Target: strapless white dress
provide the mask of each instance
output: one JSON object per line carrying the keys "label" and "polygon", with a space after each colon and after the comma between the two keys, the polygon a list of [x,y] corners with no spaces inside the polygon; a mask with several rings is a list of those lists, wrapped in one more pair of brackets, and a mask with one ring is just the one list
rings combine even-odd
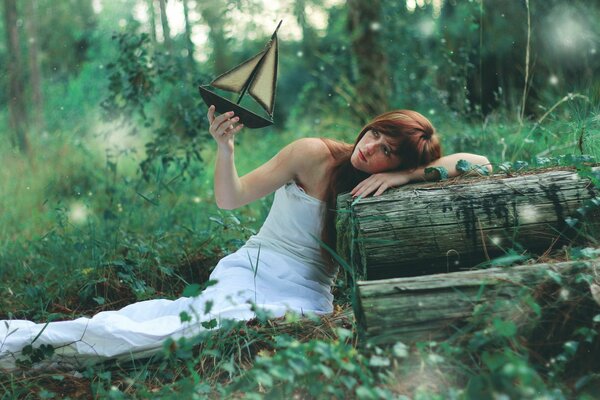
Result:
{"label": "strapless white dress", "polygon": [[[54,357],[43,362],[57,367],[74,368],[108,359],[124,359],[144,357],[160,352],[165,338],[193,337],[207,328],[201,323],[215,320],[218,326],[222,320],[249,320],[255,317],[253,306],[268,312],[275,318],[288,312],[324,314],[333,312],[331,291],[334,275],[326,266],[320,254],[319,240],[325,203],[308,195],[292,181],[276,191],[272,207],[264,224],[257,235],[251,237],[241,249],[219,261],[210,277],[216,284],[205,289],[199,296],[174,300],[159,299],[134,303],[119,310],[101,312],[90,318],[84,317],[69,321],[39,323],[23,320],[0,321],[0,369],[12,370],[24,347],[31,344],[35,348],[45,344],[54,347]],[[182,321],[182,311],[191,317],[191,321]]]}

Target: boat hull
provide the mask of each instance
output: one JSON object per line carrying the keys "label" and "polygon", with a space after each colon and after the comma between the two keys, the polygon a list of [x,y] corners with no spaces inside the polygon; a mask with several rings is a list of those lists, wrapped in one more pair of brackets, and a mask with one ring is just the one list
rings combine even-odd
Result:
{"label": "boat hull", "polygon": [[273,124],[273,121],[258,115],[251,111],[225,98],[209,90],[209,86],[205,85],[206,86],[199,86],[200,94],[207,106],[214,105],[218,113],[223,113],[233,111],[240,118],[240,122],[246,127],[253,129],[261,128],[269,126]]}

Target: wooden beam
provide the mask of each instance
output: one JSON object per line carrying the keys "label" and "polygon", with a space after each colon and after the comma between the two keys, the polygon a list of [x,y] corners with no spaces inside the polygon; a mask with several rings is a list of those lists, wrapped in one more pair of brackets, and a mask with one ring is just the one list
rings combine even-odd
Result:
{"label": "wooden beam", "polygon": [[544,282],[559,277],[564,281],[580,273],[596,276],[600,271],[600,258],[591,260],[562,262],[553,264],[548,263],[502,268],[497,268],[374,281],[358,281],[356,288],[355,314],[358,324],[359,339],[363,344],[392,345],[399,341],[409,345],[418,341],[443,340],[454,334],[460,334],[474,316],[483,317],[493,312],[495,316],[502,316],[511,320],[523,329],[531,323],[531,308],[527,306],[520,307],[520,296],[532,294],[534,289]]}
{"label": "wooden beam", "polygon": [[[536,254],[542,254],[580,236],[582,226],[576,225],[575,229],[566,222],[569,217],[579,217],[578,210],[592,199],[600,198],[600,191],[587,179],[582,178],[572,169],[556,169],[510,177],[497,175],[488,178],[466,179],[434,183],[413,184],[389,191],[381,196],[364,198],[357,201],[346,194],[338,196],[338,217],[336,223],[338,238],[337,251],[354,265],[359,279],[378,279],[455,271],[468,268],[495,257],[505,255],[509,249]],[[600,212],[586,214],[586,229],[600,228]]]}

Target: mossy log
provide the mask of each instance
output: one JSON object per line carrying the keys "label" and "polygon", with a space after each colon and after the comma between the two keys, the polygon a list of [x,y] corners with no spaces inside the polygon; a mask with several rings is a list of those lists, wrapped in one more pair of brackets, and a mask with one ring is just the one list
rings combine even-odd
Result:
{"label": "mossy log", "polygon": [[338,233],[337,251],[353,266],[359,279],[379,279],[455,271],[470,268],[477,264],[506,254],[510,248],[519,253],[528,252],[539,255],[574,238],[595,224],[600,225],[600,212],[589,212],[583,219],[580,214],[590,201],[600,202],[600,191],[586,178],[582,178],[575,170],[554,170],[509,177],[505,175],[471,179],[467,178],[437,183],[413,184],[389,191],[379,197],[366,197],[357,201],[348,194],[338,196],[338,215],[336,226]]}
{"label": "mossy log", "polygon": [[[562,297],[561,286],[556,283],[579,282],[590,297],[590,279],[600,273],[600,258],[591,260],[563,262],[554,264],[540,264],[478,270],[374,281],[358,281],[356,287],[355,315],[358,323],[359,340],[364,344],[389,345],[400,341],[408,345],[418,341],[445,340],[455,334],[464,335],[472,326],[474,319],[489,322],[489,316],[510,321],[523,332],[534,328],[541,318],[536,318],[535,305],[544,282],[553,285],[552,296]],[[592,306],[598,311],[598,304]],[[564,318],[559,323],[564,324]]]}

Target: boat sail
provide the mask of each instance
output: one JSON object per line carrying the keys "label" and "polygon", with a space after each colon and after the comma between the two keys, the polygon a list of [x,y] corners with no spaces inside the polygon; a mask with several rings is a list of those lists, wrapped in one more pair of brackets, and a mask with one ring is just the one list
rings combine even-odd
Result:
{"label": "boat sail", "polygon": [[[282,22],[281,20],[264,50],[253,57],[214,79],[209,85],[203,85],[199,86],[200,93],[207,106],[214,105],[217,112],[222,113],[232,111],[240,118],[240,122],[249,128],[261,128],[273,124],[273,114],[277,76],[278,50],[277,32]],[[263,117],[241,106],[240,103],[246,92],[267,112],[268,118]],[[235,103],[209,90],[210,86],[224,90],[241,94]]]}

